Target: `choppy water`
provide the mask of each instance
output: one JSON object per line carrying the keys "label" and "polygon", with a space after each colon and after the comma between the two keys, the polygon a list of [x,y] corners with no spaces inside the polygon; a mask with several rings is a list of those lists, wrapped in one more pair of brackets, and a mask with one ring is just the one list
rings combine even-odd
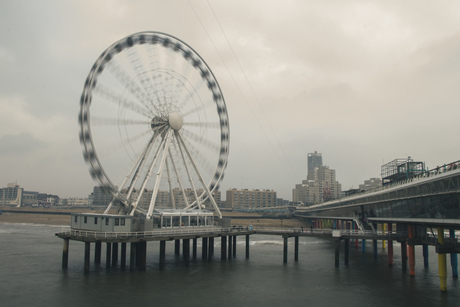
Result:
{"label": "choppy water", "polygon": [[0,306],[103,306],[194,306],[414,306],[460,306],[460,282],[452,278],[450,268],[448,268],[448,294],[440,293],[437,266],[437,254],[430,247],[430,268],[424,268],[421,248],[416,247],[416,278],[410,278],[408,272],[402,272],[399,245],[395,244],[394,267],[388,267],[386,253],[379,244],[379,257],[375,261],[370,247],[364,255],[361,250],[350,247],[350,266],[343,266],[343,245],[340,267],[334,268],[334,245],[333,241],[311,238],[300,238],[299,262],[293,260],[293,238],[289,250],[288,264],[282,264],[282,238],[275,236],[251,236],[250,259],[245,259],[245,237],[237,240],[237,258],[221,262],[219,243],[216,239],[215,257],[212,262],[203,262],[198,247],[198,258],[186,265],[180,256],[174,256],[174,243],[167,242],[166,267],[162,270],[158,269],[159,253],[159,242],[148,242],[147,267],[146,272],[123,270],[118,267],[106,270],[104,261],[98,266],[91,263],[90,274],[83,274],[84,243],[70,241],[69,268],[63,272],[61,268],[62,241],[53,235],[62,228],[42,225],[0,224]]}

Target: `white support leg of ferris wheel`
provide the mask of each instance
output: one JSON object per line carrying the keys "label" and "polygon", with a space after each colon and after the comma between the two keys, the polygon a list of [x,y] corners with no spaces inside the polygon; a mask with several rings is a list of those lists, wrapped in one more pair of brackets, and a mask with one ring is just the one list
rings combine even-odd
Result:
{"label": "white support leg of ferris wheel", "polygon": [[189,205],[188,199],[184,188],[178,172],[177,169],[176,165],[173,158],[171,151],[169,149],[169,154],[170,158],[177,180],[178,183],[183,196],[186,207],[190,206]]}
{"label": "white support leg of ferris wheel", "polygon": [[[154,135],[149,142],[145,149],[143,153],[136,162],[131,170],[127,175],[119,187],[116,193],[106,209],[103,214],[108,214],[110,210],[113,205],[114,200],[121,196],[122,196],[121,191],[135,170],[137,174],[138,173],[140,168],[142,168],[146,157],[150,151],[156,138],[156,135]],[[126,199],[129,199],[129,196],[127,196]],[[128,206],[130,205],[128,204],[124,204]],[[139,165],[142,164],[142,166]]]}
{"label": "white support leg of ferris wheel", "polygon": [[[177,140],[177,142],[182,159],[187,173],[187,175],[193,191],[196,203],[195,208],[196,206],[200,209],[202,208],[200,199],[199,199],[196,188],[189,170],[187,161],[185,158],[182,148],[182,147],[186,145],[182,145],[183,143],[182,139],[178,131],[175,131],[175,135]],[[191,207],[189,204],[186,208],[187,209]],[[189,151],[185,148],[187,153]],[[185,193],[184,191],[184,195],[185,197]]]}
{"label": "white support leg of ferris wheel", "polygon": [[156,197],[158,193],[160,181],[161,179],[164,166],[171,141],[173,130],[174,129],[170,129],[166,132],[167,134],[164,139],[162,156],[158,172],[156,175],[156,179],[154,188],[152,196],[146,218],[148,220],[150,219],[154,209],[156,200]]}
{"label": "white support leg of ferris wheel", "polygon": [[152,174],[153,169],[155,166],[157,162],[160,150],[166,141],[165,137],[161,142],[156,152],[153,160],[149,167],[148,173],[146,175],[143,182],[141,187],[139,190],[139,194],[135,202],[133,203],[130,215],[133,215],[143,194],[146,185]]}
{"label": "white support leg of ferris wheel", "polygon": [[168,161],[169,161],[167,157],[166,162],[166,166],[168,181],[169,188],[169,192],[171,203],[173,209],[176,209],[175,202],[175,198],[173,193],[171,177],[170,172],[169,165]]}
{"label": "white support leg of ferris wheel", "polygon": [[214,198],[205,182],[204,181],[202,176],[197,167],[195,162],[188,149],[182,138],[179,133],[179,132],[175,131],[176,136],[181,144],[182,144],[194,168],[202,185],[210,200],[214,208],[218,214],[219,218],[222,218],[222,215],[216,203]]}

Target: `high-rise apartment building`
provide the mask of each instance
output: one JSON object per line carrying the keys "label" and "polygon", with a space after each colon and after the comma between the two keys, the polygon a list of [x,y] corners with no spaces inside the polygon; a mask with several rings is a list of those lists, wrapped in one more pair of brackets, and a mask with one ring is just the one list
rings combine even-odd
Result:
{"label": "high-rise apartment building", "polygon": [[327,166],[323,166],[321,153],[314,153],[308,154],[308,161],[307,159],[308,167],[307,180],[303,180],[301,184],[297,184],[293,190],[293,202],[301,202],[307,205],[310,205],[340,198],[341,194],[341,184],[336,179],[335,170],[331,169]]}
{"label": "high-rise apartment building", "polygon": [[307,157],[307,179],[310,180],[312,175],[313,174],[311,174],[314,169],[323,165],[322,162],[322,154],[316,151],[313,153],[309,153]]}

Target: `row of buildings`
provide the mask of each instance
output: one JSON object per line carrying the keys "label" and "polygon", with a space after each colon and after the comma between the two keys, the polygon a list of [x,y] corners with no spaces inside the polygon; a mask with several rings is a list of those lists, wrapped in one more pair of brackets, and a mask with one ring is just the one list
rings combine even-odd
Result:
{"label": "row of buildings", "polygon": [[[277,198],[276,191],[264,189],[230,189],[226,191],[226,201],[221,200],[221,192],[217,191],[213,196],[220,209],[235,210],[247,210],[276,208],[292,205],[303,205],[307,206],[328,201],[361,191],[375,188],[381,186],[384,182],[379,178],[372,178],[359,185],[359,189],[346,191],[342,191],[341,185],[336,179],[336,171],[323,164],[322,153],[315,152],[307,154],[307,161],[306,178],[292,190],[292,201]],[[101,187],[95,187],[90,195],[86,198],[73,197],[69,198],[59,198],[58,196],[36,192],[26,191],[15,183],[11,183],[5,188],[0,188],[0,205],[9,206],[41,206],[46,207],[59,205],[64,206],[96,206],[107,207],[112,200],[112,196]],[[176,208],[184,208],[195,199],[194,191],[190,189],[183,191],[178,188],[171,191],[158,191],[154,207],[161,208],[170,208],[173,202]],[[400,165],[407,165],[404,170],[408,169],[412,170],[414,162],[409,158],[405,164],[391,162],[388,166],[382,166],[382,174],[390,174],[386,178],[396,178],[394,174],[403,176]],[[152,189],[141,191],[134,191],[133,197],[140,197],[138,207],[148,209],[153,193]],[[396,172],[393,164],[399,166]],[[199,190],[198,195],[202,194],[204,190]],[[203,205],[210,205],[209,201]]]}

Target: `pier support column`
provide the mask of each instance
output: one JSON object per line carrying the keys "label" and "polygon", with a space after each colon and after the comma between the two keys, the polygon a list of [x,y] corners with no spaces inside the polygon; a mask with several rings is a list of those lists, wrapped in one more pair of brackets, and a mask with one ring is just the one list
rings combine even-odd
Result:
{"label": "pier support column", "polygon": [[122,242],[124,243],[121,243],[121,265],[120,263],[121,268],[125,268],[126,266],[126,242]]}
{"label": "pier support column", "polygon": [[193,238],[192,243],[192,249],[193,259],[196,259],[197,257],[197,238]]}
{"label": "pier support column", "polygon": [[84,263],[84,271],[85,273],[89,273],[90,259],[90,242],[85,242],[85,246]]}
{"label": "pier support column", "polygon": [[363,255],[365,252],[366,240],[364,239],[362,239],[362,251]]}
{"label": "pier support column", "polygon": [[115,267],[117,265],[118,259],[118,243],[112,243],[112,267]]}
{"label": "pier support column", "polygon": [[[458,258],[457,253],[451,253],[450,256],[451,259],[452,275],[453,278],[458,278]],[[450,238],[456,239],[455,238],[455,231],[454,229],[450,229]]]}
{"label": "pier support column", "polygon": [[335,266],[336,268],[339,267],[339,263],[340,249],[340,240],[341,239],[337,238],[335,240]]}
{"label": "pier support column", "polygon": [[344,258],[344,263],[347,267],[349,264],[349,251],[350,239],[345,239],[345,243]]}
{"label": "pier support column", "polygon": [[204,237],[202,239],[202,260],[207,260],[208,254],[207,256],[208,252],[208,238]]}
{"label": "pier support column", "polygon": [[186,263],[188,263],[190,258],[190,239],[183,239],[183,257]]}
{"label": "pier support column", "polygon": [[67,238],[63,240],[63,245],[62,262],[62,267],[63,269],[67,269],[68,268],[68,264],[69,246],[69,239]]}
{"label": "pier support column", "polygon": [[295,242],[294,258],[295,261],[298,261],[299,249],[299,236],[295,236],[295,240],[294,244]]}
{"label": "pier support column", "polygon": [[407,241],[401,241],[401,258],[402,270],[405,271],[407,270]]}
{"label": "pier support column", "polygon": [[236,234],[234,237],[233,235],[233,256],[235,259],[236,255],[237,239],[237,238]]}
{"label": "pier support column", "polygon": [[[442,292],[446,292],[447,290],[447,271],[446,258],[446,254],[444,254],[438,253],[438,266],[440,282],[440,287]],[[437,227],[438,237],[438,242],[440,245],[444,245],[444,228],[440,227],[438,229]]]}
{"label": "pier support column", "polygon": [[423,244],[422,248],[424,261],[424,266],[426,269],[429,265],[429,251],[428,246],[427,244]]}
{"label": "pier support column", "polygon": [[140,242],[137,244],[136,253],[138,262],[138,266],[140,270],[145,271],[146,269],[146,261],[147,255],[146,257],[147,249],[147,242],[143,241],[144,242]]}
{"label": "pier support column", "polygon": [[177,239],[175,241],[175,255],[179,255],[180,253],[180,241],[181,240]]}
{"label": "pier support column", "polygon": [[246,235],[246,259],[249,259],[249,250],[250,242],[249,235]]}
{"label": "pier support column", "polygon": [[378,242],[377,240],[373,240],[373,253],[374,259],[377,259],[378,253]]}
{"label": "pier support column", "polygon": [[393,266],[394,262],[393,244],[393,242],[392,240],[388,240],[388,264],[389,266]]}
{"label": "pier support column", "polygon": [[95,244],[95,249],[94,260],[95,264],[100,264],[101,260],[101,245],[102,245],[100,241],[97,241]]}
{"label": "pier support column", "polygon": [[160,243],[159,260],[159,265],[160,269],[164,268],[165,262],[165,258],[166,242],[165,240],[161,240]]}
{"label": "pier support column", "polygon": [[111,253],[112,243],[108,242],[106,244],[106,268],[110,268],[111,262]]}
{"label": "pier support column", "polygon": [[[388,224],[384,223],[382,225],[382,231],[384,235],[387,231],[387,225]],[[386,247],[386,240],[382,240],[382,248],[385,249]]]}
{"label": "pier support column", "polygon": [[228,259],[230,260],[232,258],[233,252],[233,236],[228,236]]}
{"label": "pier support column", "polygon": [[133,242],[130,245],[130,270],[134,270],[136,265],[136,247],[137,243]]}
{"label": "pier support column", "polygon": [[288,237],[283,237],[283,263],[287,263],[288,244]]}
{"label": "pier support column", "polygon": [[[410,244],[408,248],[409,252],[409,268],[410,276],[415,276],[415,246],[411,244]],[[415,233],[413,224],[408,226],[408,231],[409,239],[414,239],[415,237]]]}
{"label": "pier support column", "polygon": [[226,252],[227,242],[227,238],[226,236],[222,236],[221,239],[221,260],[226,260]]}
{"label": "pier support column", "polygon": [[208,260],[211,261],[213,257],[214,253],[214,237],[209,237],[208,242]]}

